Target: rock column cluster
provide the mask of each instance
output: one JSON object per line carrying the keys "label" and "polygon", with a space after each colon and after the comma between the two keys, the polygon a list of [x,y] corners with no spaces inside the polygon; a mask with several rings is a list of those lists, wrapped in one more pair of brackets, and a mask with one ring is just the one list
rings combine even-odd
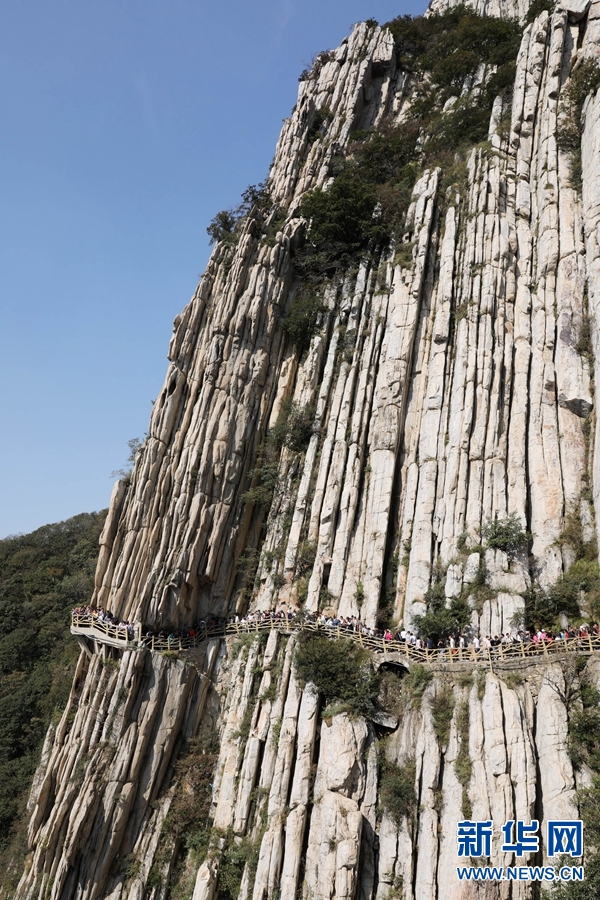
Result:
{"label": "rock column cluster", "polygon": [[[483,603],[472,602],[472,627],[485,633],[502,633],[522,620],[524,599],[533,579],[546,588],[573,562],[559,541],[566,517],[577,515],[587,541],[595,535],[594,500],[600,490],[592,373],[581,339],[588,327],[597,348],[600,311],[600,93],[589,95],[582,110],[582,194],[572,180],[572,160],[558,145],[562,94],[581,61],[600,57],[600,1],[542,13],[524,31],[511,106],[495,100],[486,144],[474,147],[462,173],[431,167],[420,174],[398,244],[382,258],[365,258],[322,290],[318,328],[302,354],[286,334],[285,320],[301,291],[293,260],[309,226],[297,213],[306,191],[329,185],[340,153],[352,154],[351,132],[403,124],[414,100],[411,77],[398,66],[390,31],[364,22],[334,52],[322,54],[300,85],[297,105],[283,128],[270,174],[272,208],[250,210],[232,240],[219,241],[192,301],[175,321],[167,374],[130,481],[116,484],[102,540],[93,602],[154,629],[192,625],[204,616],[288,604],[358,616],[375,626],[381,608],[410,627],[441,571],[447,602],[469,593],[485,570],[488,589]],[[576,782],[569,758],[563,668],[529,669],[519,682],[490,672],[484,680],[434,680],[382,746],[374,723],[340,714],[322,719],[318,693],[297,683],[292,642],[273,633],[265,648],[256,643],[236,650],[214,641],[188,663],[142,651],[112,659],[104,649],[82,656],[68,707],[48,738],[30,802],[30,853],[17,900],[163,900],[182,860],[182,841],[168,818],[183,783],[174,766],[182,745],[217,728],[220,742],[214,771],[211,852],[183,857],[194,900],[216,900],[232,846],[252,848],[240,881],[239,900],[303,897],[382,900],[471,896],[452,876],[456,850],[452,837],[459,808],[479,819],[573,817]],[[272,505],[252,499],[269,434],[289,404],[314,416],[307,448],[279,447]],[[415,803],[401,816],[381,807],[382,759],[414,774]],[[534,536],[530,556],[481,547],[486,523],[511,516]],[[435,699],[449,690],[455,711],[446,736],[435,725]],[[526,14],[520,6],[491,3],[479,11],[506,16]],[[466,785],[455,773],[461,747],[472,763]],[[481,71],[457,92],[480,91],[489,72]],[[511,898],[531,896],[529,887],[513,884]],[[509,889],[498,885],[488,896],[509,897]]]}

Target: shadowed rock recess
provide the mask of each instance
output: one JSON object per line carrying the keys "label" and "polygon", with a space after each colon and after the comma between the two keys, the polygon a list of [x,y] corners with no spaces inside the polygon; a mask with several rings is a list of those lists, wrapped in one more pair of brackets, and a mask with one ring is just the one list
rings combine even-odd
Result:
{"label": "shadowed rock recess", "polygon": [[[527,12],[527,3],[499,0],[472,3],[478,15],[437,0],[425,20],[358,24],[337,50],[321,54],[299,83],[298,102],[283,127],[266,188],[253,190],[242,212],[214,220],[216,246],[195,295],[175,321],[168,372],[131,478],[116,484],[102,537],[93,603],[152,630],[183,628],[210,614],[223,616],[282,605],[361,616],[366,625],[418,625],[420,615],[462,603],[475,631],[497,635],[523,625],[552,627],[561,615],[589,622],[600,615],[594,504],[600,489],[600,457],[593,400],[600,287],[600,0]],[[47,737],[29,801],[29,850],[18,886],[0,892],[18,900],[368,900],[538,897],[540,886],[518,882],[471,885],[457,881],[456,824],[460,818],[493,819],[495,848],[508,819],[573,819],[598,759],[581,723],[598,723],[600,664],[594,655],[577,666],[567,658],[476,672],[387,670],[386,714],[363,715],[298,676],[293,646],[303,638],[274,631],[265,638],[215,639],[186,654],[122,651],[92,644],[82,652],[68,706]],[[513,856],[494,851],[493,865],[515,865]],[[498,539],[498,524],[512,528],[514,541]],[[525,864],[544,863],[545,846]]]}

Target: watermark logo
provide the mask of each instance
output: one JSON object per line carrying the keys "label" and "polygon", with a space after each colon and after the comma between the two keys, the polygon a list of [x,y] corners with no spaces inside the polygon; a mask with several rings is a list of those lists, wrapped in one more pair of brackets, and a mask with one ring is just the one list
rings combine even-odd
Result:
{"label": "watermark logo", "polygon": [[[583,866],[540,867],[519,865],[511,867],[457,867],[458,880],[494,881],[581,881],[585,878]],[[549,820],[546,829],[546,853],[549,859],[563,857],[569,855],[573,858],[581,858],[583,854],[583,824],[581,820]],[[502,842],[500,849],[502,853],[511,853],[517,858],[534,855],[540,851],[540,824],[538,820],[507,820],[501,828]],[[493,820],[476,821],[465,820],[457,823],[457,856],[482,860],[492,855]]]}
{"label": "watermark logo", "polygon": [[[539,824],[538,820],[534,820],[528,824],[521,820],[508,820],[502,827],[502,832],[504,836],[504,842],[502,845],[502,852],[509,852],[514,853],[518,858],[525,854],[534,853],[539,850],[539,838],[537,834],[539,830]],[[511,843],[515,830],[516,832],[516,843]]]}
{"label": "watermark logo", "polygon": [[545,882],[576,882],[584,880],[584,866],[565,866],[558,868],[552,866],[538,867],[521,866],[519,867],[457,867],[457,876],[460,881],[489,881],[493,882],[508,881]]}
{"label": "watermark logo", "polygon": [[549,858],[559,855],[568,854],[572,857],[581,857],[583,853],[583,822],[580,820],[568,820],[564,821],[552,820],[547,823],[547,854]]}
{"label": "watermark logo", "polygon": [[463,821],[457,824],[458,836],[458,856],[489,857],[491,853],[491,844],[493,829],[493,824],[491,820],[480,822]]}

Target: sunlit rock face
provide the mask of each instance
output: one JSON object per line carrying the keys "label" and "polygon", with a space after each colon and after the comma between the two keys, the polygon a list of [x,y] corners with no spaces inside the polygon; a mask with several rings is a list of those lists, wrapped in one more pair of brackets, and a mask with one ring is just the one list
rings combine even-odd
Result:
{"label": "sunlit rock face", "polygon": [[[577,6],[542,13],[523,30],[513,90],[494,99],[487,138],[460,160],[415,170],[411,197],[391,250],[361,254],[311,290],[319,296],[319,310],[305,346],[295,344],[285,323],[306,287],[298,272],[298,254],[311,233],[299,210],[308,190],[331,187],[341,157],[352,160],[357,132],[405,126],[416,100],[415,76],[404,69],[389,30],[363,22],[300,83],[298,101],[282,130],[270,174],[270,206],[251,208],[233,237],[218,242],[195,295],[175,322],[169,368],[129,485],[117,484],[103,534],[93,602],[147,628],[179,628],[205,617],[279,606],[329,609],[376,626],[382,614],[410,628],[426,609],[427,591],[442,578],[445,599],[468,598],[472,629],[493,635],[518,627],[532,582],[544,589],[555,582],[574,559],[561,541],[566,516],[578,516],[586,542],[595,534],[593,503],[600,481],[592,375],[600,302],[600,94],[592,92],[582,107],[581,190],[573,176],[573,156],[560,148],[561,97],[581,62],[600,57],[600,2]],[[68,707],[48,736],[30,800],[29,853],[16,897],[20,900],[166,900],[169,890],[194,899],[452,900],[474,896],[472,887],[456,880],[456,823],[463,815],[494,822],[494,840],[507,819],[575,818],[577,780],[567,750],[571,670],[560,662],[436,674],[419,700],[406,694],[395,730],[323,705],[317,690],[299,683],[293,664],[295,638],[272,633],[265,643],[212,641],[183,660],[145,651],[82,654]],[[482,546],[486,523],[512,517],[532,535],[529,554]],[[415,798],[404,811],[392,813],[381,800],[386,761],[409,774]],[[310,428],[301,445],[268,438],[288,411],[310,411]],[[472,6],[485,15],[526,20],[524,4],[493,1]],[[486,886],[485,898],[532,898],[533,886],[518,882]],[[484,66],[457,87],[455,100],[483,91],[493,71]],[[441,732],[435,713],[440,696],[451,710],[446,733]],[[273,484],[263,495],[266,452]],[[475,594],[485,564],[486,592]],[[588,676],[596,684],[599,669],[591,660]]]}

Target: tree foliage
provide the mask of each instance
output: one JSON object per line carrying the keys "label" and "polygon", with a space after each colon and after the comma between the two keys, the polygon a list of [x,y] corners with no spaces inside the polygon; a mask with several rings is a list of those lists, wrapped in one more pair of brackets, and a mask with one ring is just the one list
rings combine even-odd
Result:
{"label": "tree foliage", "polygon": [[433,83],[443,87],[453,87],[468,75],[473,75],[482,63],[498,67],[513,64],[520,46],[521,30],[517,22],[511,20],[481,16],[464,5],[459,5],[441,14],[412,17],[405,15],[396,18],[385,25],[393,34],[400,64],[405,70],[417,73],[431,72]]}
{"label": "tree foliage", "polygon": [[425,639],[431,638],[435,641],[445,640],[451,636],[458,637],[470,623],[471,611],[464,597],[453,597],[447,606],[446,601],[443,578],[441,576],[435,579],[425,595],[426,613],[421,616],[415,616],[415,624],[418,630]]}
{"label": "tree foliage", "polygon": [[[339,149],[332,158],[330,173],[334,180],[326,190],[317,187],[305,196],[297,211],[310,222],[305,245],[295,250],[295,269],[300,277],[317,282],[331,277],[362,255],[382,252],[402,230],[416,177],[423,167],[444,163],[451,170],[456,158],[487,137],[491,109],[496,95],[507,93],[512,87],[521,33],[518,23],[479,15],[461,5],[443,14],[424,17],[401,16],[386,24],[394,38],[400,66],[412,75],[414,99],[409,116],[401,126],[354,132],[346,154]],[[483,90],[462,96],[464,85],[477,74],[483,64],[487,66],[487,84]],[[330,111],[323,108],[308,129],[309,142],[322,133]],[[451,97],[456,98],[452,110],[444,110],[444,104]]]}
{"label": "tree foliage", "polygon": [[374,672],[370,654],[348,639],[331,640],[324,634],[305,632],[300,635],[295,655],[295,662],[298,679],[302,684],[311,683],[324,695],[327,703],[341,702],[351,714],[368,714],[374,710],[378,691],[377,679]]}
{"label": "tree foliage", "polygon": [[355,176],[355,169],[345,169],[327,190],[316,188],[305,196],[299,208],[300,214],[311,222],[306,244],[301,255],[297,257],[297,265],[308,274],[331,275],[338,268],[349,264],[353,256],[386,238],[389,234],[374,213],[377,197],[374,185]]}
{"label": "tree foliage", "polygon": [[99,513],[82,514],[61,523],[45,526],[30,534],[10,537],[0,542],[0,617],[3,623],[0,644],[0,847],[9,840],[11,824],[21,809],[35,767],[46,730],[53,714],[62,709],[68,697],[78,649],[69,632],[70,613],[73,606],[87,602],[93,590],[93,578],[98,552],[98,538],[106,515],[106,511]]}
{"label": "tree foliage", "polygon": [[323,311],[323,304],[318,295],[313,291],[299,290],[293,300],[288,313],[283,322],[283,328],[299,351],[303,350],[308,346],[313,335],[317,329],[320,317]]}
{"label": "tree foliage", "polygon": [[[543,891],[544,900],[596,900],[600,894],[600,776],[596,774],[590,787],[578,791],[578,798],[581,818],[584,824],[585,847],[585,881],[579,882],[556,884],[551,891]],[[572,861],[568,857],[567,866]]]}
{"label": "tree foliage", "polygon": [[562,149],[574,151],[578,151],[580,147],[582,124],[581,119],[584,102],[589,95],[600,88],[600,66],[597,60],[589,58],[582,61],[578,68],[572,73],[561,96],[560,113],[560,128],[557,135],[558,144]]}
{"label": "tree foliage", "polygon": [[379,801],[382,808],[393,820],[399,827],[404,818],[410,816],[414,811],[416,803],[415,781],[416,773],[415,761],[405,760],[402,765],[398,765],[384,758],[381,764],[379,791]]}
{"label": "tree foliage", "polygon": [[517,516],[513,513],[508,518],[489,520],[482,529],[482,536],[487,548],[503,550],[511,559],[518,552],[527,548],[527,544],[533,536],[524,530]]}
{"label": "tree foliage", "polygon": [[241,201],[238,207],[219,211],[213,218],[206,230],[210,238],[209,243],[210,245],[223,241],[230,244],[236,240],[236,230],[238,223],[254,209],[264,210],[271,204],[271,197],[267,179],[256,185],[250,185],[243,191]]}
{"label": "tree foliage", "polygon": [[529,7],[525,20],[526,24],[530,24],[544,11],[553,12],[556,4],[555,4],[554,0],[534,0]]}
{"label": "tree foliage", "polygon": [[301,407],[289,398],[283,401],[277,421],[258,450],[255,467],[249,472],[248,477],[252,485],[242,496],[242,501],[266,508],[270,505],[279,484],[279,458],[281,449],[285,446],[295,452],[304,452],[307,448],[313,431],[314,411],[313,406]]}

